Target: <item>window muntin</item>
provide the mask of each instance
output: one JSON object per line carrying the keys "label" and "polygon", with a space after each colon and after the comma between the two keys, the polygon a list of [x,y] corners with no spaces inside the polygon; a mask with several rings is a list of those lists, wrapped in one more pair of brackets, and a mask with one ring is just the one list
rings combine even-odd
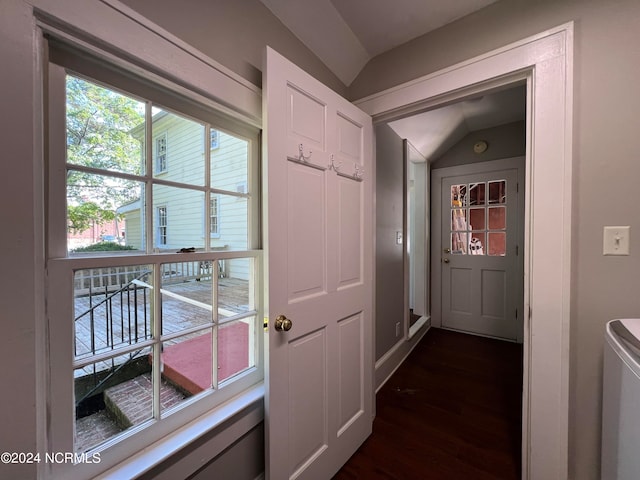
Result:
{"label": "window muntin", "polygon": [[[153,131],[153,117],[160,109],[150,101],[142,101],[121,92],[117,94],[144,106],[144,121],[137,131],[127,130],[137,143],[136,158],[140,169],[131,171],[109,170],[96,166],[66,162],[66,173],[79,173],[97,182],[77,203],[106,200],[102,208],[113,211],[123,232],[116,243],[135,249],[116,256],[103,250],[96,254],[71,252],[69,236],[53,235],[49,242],[67,245],[67,256],[49,259],[56,298],[74,298],[72,303],[60,302],[51,308],[51,321],[58,325],[74,322],[73,336],[68,346],[75,350],[71,369],[54,368],[52,380],[61,394],[52,399],[52,411],[58,412],[56,425],[68,417],[76,400],[83,405],[69,421],[75,425],[69,437],[67,428],[53,428],[59,451],[104,451],[123,442],[152,442],[181,424],[174,419],[190,420],[256,383],[262,378],[261,342],[256,338],[263,330],[256,327],[260,315],[257,284],[261,252],[247,249],[256,246],[257,218],[254,182],[241,195],[233,186],[219,198],[238,204],[242,213],[234,217],[236,242],[214,243],[202,230],[203,215],[210,220],[210,198],[222,195],[211,185],[209,144],[203,147],[205,135],[197,142],[203,158],[198,165],[200,180],[170,177],[176,162],[172,153],[170,170],[163,176],[155,176],[153,148],[144,148]],[[172,382],[164,376],[163,350],[170,346],[207,333],[212,340],[210,363],[212,383],[197,394],[170,395],[175,403],[165,404],[166,384]],[[104,413],[101,403],[87,397],[104,396],[108,388],[126,386],[129,379],[116,376],[101,385],[101,380],[128,360],[145,371],[137,372],[149,400],[142,417],[122,423],[102,436],[91,436],[89,415]],[[210,322],[169,331],[169,298],[178,284],[200,284],[211,292]],[[240,326],[244,332],[237,345],[244,353],[242,362],[234,361],[221,375],[221,361],[228,363],[228,350],[217,348],[222,334],[227,323]],[[238,280],[244,283],[241,293],[230,297],[243,299],[245,307],[233,316],[216,311],[220,287],[228,291],[238,286]],[[173,210],[187,222],[188,242],[175,249],[172,243]],[[220,266],[237,258],[248,263],[248,274],[241,279],[230,276],[219,278]],[[226,135],[246,145],[247,156],[252,154],[257,137],[219,130],[219,136]],[[81,324],[73,319],[84,313],[87,320],[82,328],[93,329],[94,343],[86,342],[78,349]],[[166,205],[163,222],[167,247],[162,249],[156,240],[158,208]],[[109,308],[96,305],[108,297],[134,294],[134,284],[138,290],[137,301],[131,297],[114,307],[114,299]],[[255,156],[239,162],[244,171],[239,175],[256,181]],[[74,185],[53,175],[52,190],[69,193]],[[179,202],[160,204],[178,193],[189,210],[178,210]],[[51,352],[55,363],[64,364],[68,350]],[[144,271],[144,277],[128,279],[119,271]],[[99,380],[87,390],[79,391],[91,376]],[[54,197],[62,200],[64,212],[74,203],[63,196]],[[212,127],[205,121],[193,121],[204,132]],[[174,310],[184,320],[188,317],[184,308]],[[102,86],[105,91],[116,93],[116,89]],[[84,278],[85,286],[80,289],[80,277]],[[190,115],[175,115],[190,121]],[[128,325],[136,317],[138,326]],[[61,233],[65,227],[52,230]]]}

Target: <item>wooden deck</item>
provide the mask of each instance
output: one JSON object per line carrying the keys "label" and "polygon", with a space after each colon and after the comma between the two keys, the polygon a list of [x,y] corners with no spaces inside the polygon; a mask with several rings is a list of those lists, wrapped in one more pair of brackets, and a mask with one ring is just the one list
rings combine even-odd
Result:
{"label": "wooden deck", "polygon": [[[86,314],[75,322],[76,359],[81,359],[91,356],[92,352],[101,353],[151,338],[154,318],[151,305],[152,291],[141,284],[134,290],[128,291],[121,295],[108,292],[90,296],[80,296],[75,299],[76,316],[88,311],[94,306],[92,314]],[[197,326],[211,324],[213,297],[211,280],[194,281],[163,285],[162,290],[162,335],[174,333]],[[218,280],[218,316],[220,320],[249,311],[253,308],[247,281],[238,279],[223,278]],[[120,357],[111,361],[95,364],[96,371],[103,370],[123,362],[127,357]],[[94,373],[93,364],[75,371],[76,377]],[[180,337],[166,343],[170,345],[189,338]]]}

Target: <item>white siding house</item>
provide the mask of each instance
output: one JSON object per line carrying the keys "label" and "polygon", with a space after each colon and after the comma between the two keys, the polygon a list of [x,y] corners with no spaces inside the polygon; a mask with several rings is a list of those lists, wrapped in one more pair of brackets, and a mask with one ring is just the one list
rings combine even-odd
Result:
{"label": "white siding house", "polygon": [[[126,245],[144,250],[147,235],[150,235],[154,250],[171,252],[186,248],[204,249],[206,245],[215,250],[246,250],[248,246],[248,168],[249,142],[181,116],[165,111],[160,111],[152,116],[152,165],[154,178],[167,182],[167,185],[155,184],[153,188],[153,232],[145,232],[144,211],[140,199],[120,207],[117,212],[124,216]],[[247,280],[248,276],[248,263],[239,261],[221,262],[221,275]],[[213,189],[207,202],[204,192],[199,188],[205,186],[208,154],[210,158],[209,186]],[[130,132],[144,144],[145,125],[141,124]],[[145,198],[142,186],[140,198]],[[193,208],[194,204],[202,207]]]}

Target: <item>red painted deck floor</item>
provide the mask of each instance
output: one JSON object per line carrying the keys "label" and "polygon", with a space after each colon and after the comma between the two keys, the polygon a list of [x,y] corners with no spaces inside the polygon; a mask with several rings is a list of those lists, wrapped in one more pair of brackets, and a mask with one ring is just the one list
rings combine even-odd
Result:
{"label": "red painted deck floor", "polygon": [[[162,355],[164,367],[163,377],[192,395],[211,387],[212,371],[212,345],[211,332],[191,339],[165,347]],[[245,369],[249,366],[249,325],[243,322],[237,322],[232,324],[221,326],[218,333],[218,382],[222,381]]]}

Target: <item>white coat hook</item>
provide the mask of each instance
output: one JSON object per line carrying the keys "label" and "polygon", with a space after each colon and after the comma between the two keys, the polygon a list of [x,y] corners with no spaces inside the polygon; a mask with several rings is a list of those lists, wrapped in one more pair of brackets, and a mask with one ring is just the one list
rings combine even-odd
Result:
{"label": "white coat hook", "polygon": [[340,162],[336,164],[334,161],[334,157],[333,153],[330,157],[330,165],[329,163],[328,168],[329,170],[333,170],[337,173],[339,173],[342,162]]}
{"label": "white coat hook", "polygon": [[313,151],[309,151],[309,155],[307,156],[304,155],[303,150],[303,145],[301,142],[299,145],[299,156],[298,160],[303,163],[308,163],[309,159],[311,158],[312,152]]}
{"label": "white coat hook", "polygon": [[363,179],[364,171],[364,167],[363,167],[356,163],[354,163],[355,173],[354,171],[353,178],[357,180],[361,180]]}

